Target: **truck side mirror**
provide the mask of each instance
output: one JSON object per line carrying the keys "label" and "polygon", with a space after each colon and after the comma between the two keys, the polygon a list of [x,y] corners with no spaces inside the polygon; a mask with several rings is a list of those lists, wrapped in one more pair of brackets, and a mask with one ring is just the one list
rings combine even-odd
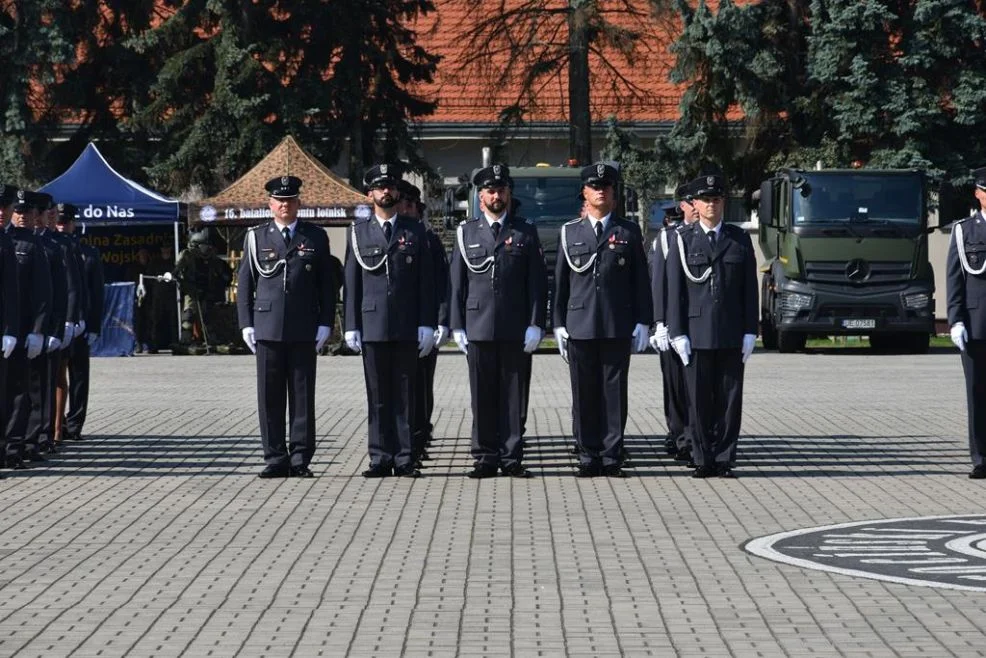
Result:
{"label": "truck side mirror", "polygon": [[772,227],[778,227],[774,213],[773,203],[774,199],[774,186],[772,181],[765,181],[757,192],[753,192],[755,197],[759,197],[758,212],[758,218],[761,225]]}

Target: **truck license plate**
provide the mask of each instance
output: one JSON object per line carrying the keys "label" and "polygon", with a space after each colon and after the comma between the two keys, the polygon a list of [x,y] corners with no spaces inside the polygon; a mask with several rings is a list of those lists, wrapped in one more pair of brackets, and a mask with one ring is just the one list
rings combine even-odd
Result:
{"label": "truck license plate", "polygon": [[846,329],[872,329],[876,327],[876,319],[844,319],[842,322],[842,327]]}

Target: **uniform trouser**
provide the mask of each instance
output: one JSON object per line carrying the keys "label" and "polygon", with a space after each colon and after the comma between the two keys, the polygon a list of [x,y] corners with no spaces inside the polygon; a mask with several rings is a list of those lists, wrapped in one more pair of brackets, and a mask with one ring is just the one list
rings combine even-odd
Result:
{"label": "uniform trouser", "polygon": [[581,463],[587,465],[600,461],[604,466],[622,464],[624,435],[628,411],[628,374],[631,350],[631,339],[605,339],[583,340],[568,339],[569,367],[572,387],[574,427]]}
{"label": "uniform trouser", "polygon": [[467,351],[473,417],[471,453],[477,465],[494,466],[500,465],[505,467],[520,463],[523,457],[523,439],[532,357],[523,350],[523,341],[469,341]]}
{"label": "uniform trouser", "polygon": [[[257,370],[259,419],[265,463],[274,466],[309,466],[315,449],[315,415],[314,406],[316,367],[316,355],[313,341],[296,341],[290,342],[257,340]],[[289,445],[285,443],[286,426],[285,421],[286,412],[289,431]]]}
{"label": "uniform trouser", "polygon": [[660,353],[660,363],[662,375],[664,412],[669,439],[674,441],[675,445],[679,450],[690,449],[691,439],[688,428],[688,400],[684,366],[678,354],[671,348]]}
{"label": "uniform trouser", "polygon": [[742,413],[742,400],[744,367],[741,348],[726,349],[693,349],[689,365],[685,369],[688,392],[690,427],[693,438],[692,455],[694,462],[699,466],[719,465],[732,467],[735,463]]}
{"label": "uniform trouser", "polygon": [[10,417],[10,402],[7,395],[8,359],[4,359],[0,354],[0,457],[5,453],[5,440],[6,430]]}
{"label": "uniform trouser", "polygon": [[81,436],[88,408],[90,373],[90,348],[85,336],[75,340],[69,349],[68,362],[68,401],[63,430],[63,436]]}
{"label": "uniform trouser", "polygon": [[972,340],[967,343],[965,351],[960,352],[966,385],[969,440],[970,455],[974,466],[980,466],[986,464],[986,340]]}
{"label": "uniform trouser", "polygon": [[437,363],[438,351],[437,346],[425,357],[416,359],[414,390],[415,396],[415,403],[413,409],[413,419],[411,423],[413,449],[414,455],[419,455],[425,448],[427,443],[431,438],[433,427],[431,420],[434,404],[434,377]]}
{"label": "uniform trouser", "polygon": [[362,350],[368,407],[368,449],[371,465],[406,467],[413,462],[413,445],[410,425],[415,401],[414,381],[417,357],[417,346],[414,341],[389,342],[363,342]]}
{"label": "uniform trouser", "polygon": [[41,405],[41,386],[40,377],[43,369],[37,366],[44,361],[44,354],[32,360],[28,360],[25,348],[17,348],[12,354],[7,364],[7,397],[8,419],[4,434],[5,444],[4,454],[8,460],[24,457],[25,437],[28,431],[32,410]]}
{"label": "uniform trouser", "polygon": [[49,444],[52,440],[55,403],[57,368],[61,355],[61,350],[47,351],[29,362],[30,379],[29,384],[32,390],[31,410],[24,442],[25,449],[29,452],[37,451],[41,446]]}

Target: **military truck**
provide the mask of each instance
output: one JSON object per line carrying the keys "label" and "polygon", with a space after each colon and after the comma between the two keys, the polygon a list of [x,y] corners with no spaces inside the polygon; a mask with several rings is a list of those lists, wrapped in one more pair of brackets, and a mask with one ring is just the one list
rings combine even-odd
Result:
{"label": "military truck", "polygon": [[934,279],[928,256],[927,189],[924,172],[917,170],[815,170],[783,169],[762,184],[759,193],[759,241],[764,257],[761,292],[761,330],[764,348],[790,352],[802,350],[808,336],[867,335],[874,350],[926,353],[934,326]]}

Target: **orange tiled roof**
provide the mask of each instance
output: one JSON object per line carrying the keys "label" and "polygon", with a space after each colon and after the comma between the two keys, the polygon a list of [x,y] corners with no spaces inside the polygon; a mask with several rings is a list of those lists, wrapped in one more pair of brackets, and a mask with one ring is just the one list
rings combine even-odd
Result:
{"label": "orange tiled roof", "polygon": [[[612,115],[623,121],[648,122],[677,120],[681,90],[668,79],[674,60],[668,49],[680,27],[676,22],[663,22],[650,18],[647,0],[629,0],[648,20],[616,10],[623,2],[602,2],[604,9],[613,9],[608,20],[622,27],[635,29],[643,34],[637,41],[632,65],[612,47],[604,50],[605,62],[598,55],[590,54],[591,106],[593,121],[603,121]],[[502,70],[507,60],[507,54],[497,56],[485,73],[475,68],[460,74],[461,65],[475,49],[464,37],[483,10],[460,0],[436,0],[436,11],[421,19],[417,26],[419,43],[426,51],[442,56],[434,82],[415,86],[415,92],[439,101],[435,114],[419,119],[422,124],[449,122],[497,122],[501,109],[516,102],[520,85],[518,80],[514,85],[492,91],[487,81]],[[568,122],[568,86],[567,69],[563,68],[541,82],[536,107],[524,118],[530,122]],[[542,24],[542,31],[548,34],[556,27],[563,27],[564,15]],[[562,28],[553,40],[564,39],[566,31]],[[568,0],[555,0],[554,4],[565,5]],[[521,4],[521,0],[513,0],[512,5]],[[499,3],[490,3],[489,11]]]}

